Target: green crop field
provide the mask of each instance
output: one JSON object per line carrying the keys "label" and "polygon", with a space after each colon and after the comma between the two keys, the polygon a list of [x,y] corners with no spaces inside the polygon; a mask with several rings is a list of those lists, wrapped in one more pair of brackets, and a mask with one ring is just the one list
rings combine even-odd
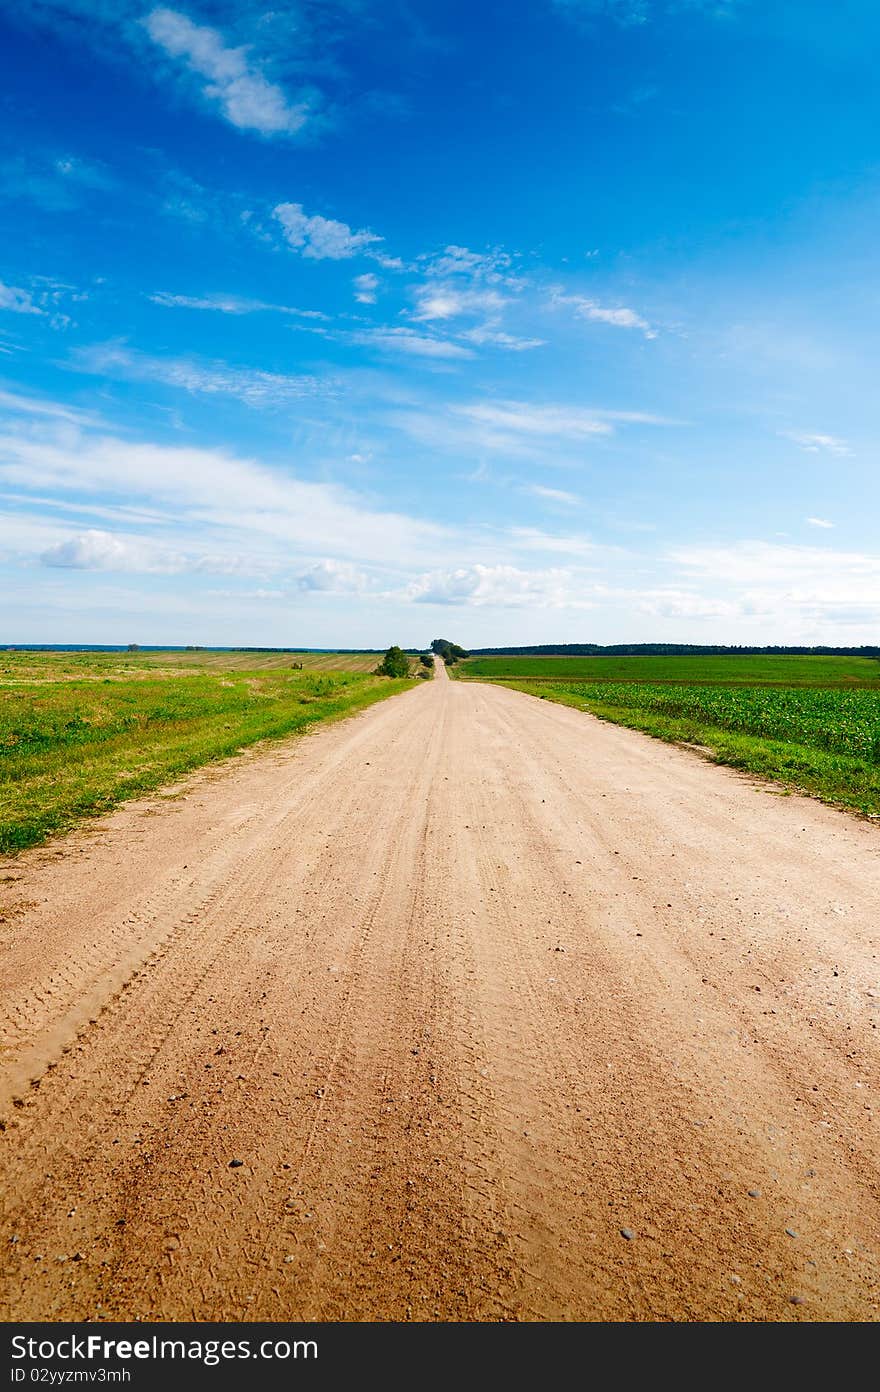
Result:
{"label": "green crop field", "polygon": [[657,656],[648,655],[609,657],[498,656],[469,658],[454,670],[457,677],[525,681],[658,682],[751,685],[764,684],[821,686],[866,684],[880,686],[880,660],[861,657],[777,655],[705,655]]}
{"label": "green crop field", "polygon": [[375,677],[364,671],[290,670],[290,654],[283,670],[216,666],[195,660],[188,671],[158,663],[143,654],[1,653],[0,668],[0,852],[11,853],[34,844],[88,816],[104,812],[126,798],[160,787],[199,765],[227,757],[260,740],[281,738],[321,721],[346,715],[411,686],[410,681]]}
{"label": "green crop field", "polygon": [[[611,658],[492,658],[468,660],[461,675],[496,680],[528,693],[588,711],[601,718],[674,742],[695,746],[716,760],[872,816],[880,816],[880,662],[861,658],[764,656],[648,657]],[[591,680],[573,680],[587,670]]]}

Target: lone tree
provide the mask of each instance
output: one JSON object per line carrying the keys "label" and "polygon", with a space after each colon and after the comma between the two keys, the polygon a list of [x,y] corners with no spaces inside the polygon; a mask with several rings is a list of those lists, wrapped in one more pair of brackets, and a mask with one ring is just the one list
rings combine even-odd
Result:
{"label": "lone tree", "polygon": [[406,654],[399,646],[393,645],[386,652],[382,661],[375,670],[376,674],[396,678],[409,676],[409,659]]}
{"label": "lone tree", "polygon": [[447,666],[453,665],[458,661],[469,656],[466,650],[448,640],[442,639],[433,639],[431,645],[432,651],[443,659]]}

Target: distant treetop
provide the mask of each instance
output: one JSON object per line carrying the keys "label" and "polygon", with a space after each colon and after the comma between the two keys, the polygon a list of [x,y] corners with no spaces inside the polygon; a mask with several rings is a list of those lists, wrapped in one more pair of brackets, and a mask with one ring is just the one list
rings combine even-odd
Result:
{"label": "distant treetop", "polygon": [[431,641],[431,650],[442,658],[446,665],[453,665],[458,661],[470,655],[466,650],[448,640],[438,638]]}

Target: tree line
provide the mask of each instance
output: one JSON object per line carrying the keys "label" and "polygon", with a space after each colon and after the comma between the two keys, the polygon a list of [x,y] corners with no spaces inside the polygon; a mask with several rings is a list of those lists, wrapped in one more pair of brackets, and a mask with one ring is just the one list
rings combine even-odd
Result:
{"label": "tree line", "polygon": [[470,650],[470,656],[595,656],[680,655],[788,655],[843,656],[880,658],[880,646],[835,647],[831,646],[786,646],[704,645],[657,643],[603,645],[588,643],[495,647]]}

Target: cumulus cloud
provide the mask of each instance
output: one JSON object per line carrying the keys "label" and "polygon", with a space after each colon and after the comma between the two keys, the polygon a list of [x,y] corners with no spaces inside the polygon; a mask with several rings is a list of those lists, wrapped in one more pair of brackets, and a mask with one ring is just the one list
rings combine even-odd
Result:
{"label": "cumulus cloud", "polygon": [[244,569],[242,560],[239,556],[198,552],[186,553],[144,537],[115,533],[96,528],[90,528],[55,543],[43,551],[40,558],[43,565],[52,568],[149,574],[212,573],[232,575]]}
{"label": "cumulus cloud", "polygon": [[585,597],[573,572],[563,569],[536,570],[528,571],[505,564],[490,566],[479,564],[449,569],[438,569],[419,576],[406,590],[407,598],[417,603],[444,605],[496,606],[509,608],[534,607],[592,607],[591,601]]}
{"label": "cumulus cloud", "polygon": [[368,582],[366,574],[356,566],[348,562],[331,559],[325,559],[316,563],[298,576],[296,582],[299,589],[306,592],[343,593],[353,594],[364,592]]}
{"label": "cumulus cloud", "polygon": [[282,203],[275,207],[273,215],[281,225],[286,239],[290,246],[307,258],[340,260],[350,258],[363,253],[375,244],[384,239],[368,230],[353,231],[347,224],[319,216],[306,214],[300,203]]}
{"label": "cumulus cloud", "polygon": [[246,48],[234,48],[226,45],[220,32],[212,28],[195,24],[184,14],[169,8],[156,8],[142,21],[150,37],[169,57],[181,60],[191,72],[207,80],[201,91],[209,101],[218,105],[226,120],[239,129],[256,131],[266,136],[296,133],[304,125],[308,113],[305,104],[291,105],[282,89],[268,80],[251,61]]}
{"label": "cumulus cloud", "polygon": [[54,545],[43,552],[41,558],[43,564],[50,567],[83,570],[125,571],[147,573],[174,573],[185,569],[187,564],[183,556],[102,530],[89,529]]}
{"label": "cumulus cloud", "polygon": [[372,304],[376,303],[379,279],[375,274],[365,273],[354,278],[353,283],[355,291],[355,298],[359,303]]}
{"label": "cumulus cloud", "polygon": [[506,304],[505,298],[495,290],[489,289],[478,290],[458,288],[450,285],[429,283],[416,290],[416,305],[413,318],[419,321],[446,320],[468,314],[497,314]]}

